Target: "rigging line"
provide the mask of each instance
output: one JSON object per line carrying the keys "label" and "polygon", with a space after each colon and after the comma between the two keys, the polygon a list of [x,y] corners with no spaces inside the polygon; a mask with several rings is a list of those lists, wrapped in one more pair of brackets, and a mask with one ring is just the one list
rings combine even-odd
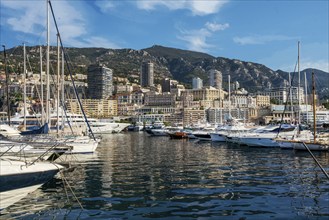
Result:
{"label": "rigging line", "polygon": [[[68,109],[65,107],[65,103],[64,100],[61,100],[63,110],[64,110],[65,117],[68,121],[69,126],[72,134],[74,134],[74,132],[71,125],[69,121],[71,120],[69,119],[66,111]],[[52,74],[51,76],[50,74],[53,84],[54,85],[55,83],[54,74]],[[54,86],[52,88],[51,86],[50,90],[56,90],[55,92],[57,92],[57,86],[54,88]],[[55,72],[54,69],[53,65],[50,65],[50,69],[53,71],[51,72]],[[52,92],[54,93],[54,91]]]}
{"label": "rigging line", "polygon": [[65,117],[67,120],[67,122],[71,131],[72,134],[74,134],[74,132],[70,122],[71,119],[68,117],[67,113],[67,109],[64,101],[62,99],[62,107],[64,111]]}
{"label": "rigging line", "polygon": [[[27,61],[31,72],[33,73],[32,67],[30,61],[28,54],[26,57],[27,57]],[[38,98],[39,97],[40,98],[41,97],[40,92],[38,88],[38,86],[35,86]],[[35,112],[36,113],[33,108],[32,107],[33,112]],[[41,124],[40,121],[39,123]]]}
{"label": "rigging line", "polygon": [[[29,58],[28,53],[26,56],[29,67],[31,72],[33,73],[31,64]],[[32,110],[33,114],[33,115],[37,116],[37,113],[33,108],[31,104],[31,101],[30,103],[30,110]],[[36,116],[37,122],[40,124],[38,125],[42,125],[41,120],[37,117]],[[36,86],[37,94],[40,98],[40,96],[39,91],[37,87]],[[28,73],[23,73],[25,78],[26,78],[27,74]],[[26,93],[25,95],[27,96]]]}
{"label": "rigging line", "polygon": [[[58,93],[57,92],[59,89],[56,81],[58,80],[55,80],[55,74],[51,74],[53,75],[49,75],[51,76],[52,83],[53,81],[53,86],[50,88],[52,92],[52,94]],[[60,100],[62,99],[56,101],[60,102],[62,104],[62,108],[63,108],[65,114],[65,118],[68,118],[67,113],[65,108],[64,110],[64,104],[63,106],[64,100]],[[50,65],[50,69],[51,69],[53,73],[55,72],[53,65]],[[74,133],[72,128],[73,127],[69,126],[72,134]]]}
{"label": "rigging line", "polygon": [[[63,45],[62,40],[57,23],[54,13],[52,5],[50,0],[48,0],[49,5],[51,10],[57,32],[57,34],[58,34],[61,47],[61,49],[64,55],[66,65],[69,72],[73,87],[78,101],[80,107],[85,119],[85,121],[88,127],[89,131],[89,132],[92,136],[94,140],[95,142],[96,140],[96,139],[88,121],[88,120],[84,111],[83,108],[81,101],[78,95],[76,87],[73,79],[72,72],[70,66],[68,62],[67,54]],[[72,68],[73,70],[73,65]]]}
{"label": "rigging line", "polygon": [[[279,134],[280,133],[283,120],[283,117],[287,107],[288,102],[286,101],[284,106],[284,110],[282,115],[281,116],[281,122],[279,128],[277,132],[276,138],[278,138]],[[289,89],[287,95],[287,99],[286,99],[287,101],[290,96],[290,93],[292,88],[292,84],[295,74],[293,74],[291,78],[291,81],[289,83]],[[298,61],[297,59],[294,69],[294,73],[295,72],[297,67]],[[292,106],[292,103],[291,104]]]}
{"label": "rigging line", "polygon": [[33,74],[33,72],[29,58],[29,57],[28,53],[26,56],[29,68],[30,68],[30,72],[32,72]]}
{"label": "rigging line", "polygon": [[69,197],[68,193],[64,179],[64,176],[63,171],[60,171],[60,175],[64,186],[64,189],[66,196],[68,202],[70,200]]}
{"label": "rigging line", "polygon": [[305,147],[316,163],[327,178],[329,181],[329,176],[328,174],[321,165],[311,151],[305,143],[306,142],[302,142],[303,146]]}
{"label": "rigging line", "polygon": [[64,181],[67,185],[67,186],[75,199],[78,203],[81,209],[84,210],[84,209],[81,203],[75,194],[71,186],[67,180],[63,173],[60,174],[62,174],[61,176]]}
{"label": "rigging line", "polygon": [[43,160],[41,159],[55,148],[61,144],[59,143],[55,143],[43,153],[34,160],[35,161],[30,162],[29,166],[30,165],[32,165],[36,162],[40,160]]}
{"label": "rigging line", "polygon": [[[69,116],[66,111],[67,111],[67,108],[68,109],[66,104],[65,104],[64,100],[62,101],[63,105],[65,105],[65,111],[66,109],[65,113],[67,119],[68,119],[70,130],[71,128],[72,134],[74,134],[72,126],[73,125],[77,127],[78,127],[78,123],[76,119],[75,120],[74,116]],[[70,92],[65,90],[65,92],[66,96],[70,96]],[[82,107],[78,108],[81,109],[81,108]],[[79,111],[78,112],[80,115]],[[70,102],[71,104],[71,101]]]}
{"label": "rigging line", "polygon": [[[72,127],[69,121],[70,121],[70,120],[67,114],[67,108],[63,105],[65,105],[65,101],[64,100],[60,100],[61,104],[62,102],[62,107],[64,111],[65,117],[67,119],[70,129],[71,133],[74,134],[73,128]],[[52,79],[53,85],[55,85],[56,82],[54,78],[56,76],[53,74],[51,75],[50,75]],[[56,91],[57,93],[58,88],[59,90],[58,86],[53,86],[52,89],[52,90],[56,90],[55,91],[55,92],[53,91],[53,95]],[[50,67],[53,73],[54,72],[55,72],[53,65],[50,65]]]}

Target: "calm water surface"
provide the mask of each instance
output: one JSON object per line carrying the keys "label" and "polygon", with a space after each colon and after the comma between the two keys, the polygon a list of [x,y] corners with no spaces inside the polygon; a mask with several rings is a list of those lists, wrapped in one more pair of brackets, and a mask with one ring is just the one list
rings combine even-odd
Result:
{"label": "calm water surface", "polygon": [[[144,133],[136,133],[132,132],[105,136],[95,155],[75,155],[71,160],[75,161],[75,169],[65,173],[65,177],[83,207],[83,210],[61,178],[55,178],[19,202],[2,211],[1,219],[148,219],[152,218],[165,219],[329,219],[329,182],[307,152],[296,152],[288,150],[240,147],[221,143],[201,142],[182,140],[171,140],[167,137],[150,137]],[[329,153],[314,153],[324,168],[329,172]]]}

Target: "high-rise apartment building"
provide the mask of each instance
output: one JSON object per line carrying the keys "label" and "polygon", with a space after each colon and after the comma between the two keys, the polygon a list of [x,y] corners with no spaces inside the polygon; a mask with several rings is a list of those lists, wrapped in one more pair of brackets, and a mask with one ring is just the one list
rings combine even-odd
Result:
{"label": "high-rise apartment building", "polygon": [[209,85],[216,88],[217,89],[222,89],[222,73],[220,71],[213,69],[212,69],[208,71],[209,75]]}
{"label": "high-rise apartment building", "polygon": [[240,89],[240,83],[237,81],[236,81],[232,83],[232,87],[233,91]]}
{"label": "high-rise apartment building", "polygon": [[112,79],[113,77],[113,73],[112,69],[96,64],[98,65],[90,65],[88,68],[87,80],[88,86],[88,94],[89,98],[94,99],[107,99],[112,96],[113,88],[113,83]]}
{"label": "high-rise apartment building", "polygon": [[163,78],[161,82],[162,92],[171,92],[171,82],[172,80],[168,78]]}
{"label": "high-rise apartment building", "polygon": [[192,80],[192,88],[195,89],[201,89],[203,86],[203,81],[198,77],[194,77]]}
{"label": "high-rise apartment building", "polygon": [[154,64],[150,61],[144,61],[141,66],[140,73],[140,85],[143,87],[149,87],[154,85]]}

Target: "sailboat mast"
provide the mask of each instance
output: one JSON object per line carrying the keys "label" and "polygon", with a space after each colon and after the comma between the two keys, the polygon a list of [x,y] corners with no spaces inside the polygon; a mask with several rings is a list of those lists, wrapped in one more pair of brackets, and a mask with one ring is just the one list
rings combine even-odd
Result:
{"label": "sailboat mast", "polygon": [[307,81],[306,72],[304,72],[305,87],[305,98],[306,112],[306,122],[308,125],[308,107],[307,92]]}
{"label": "sailboat mast", "polygon": [[45,122],[44,113],[44,102],[43,85],[43,79],[42,74],[43,70],[42,63],[43,65],[42,58],[42,46],[40,46],[40,82],[41,98],[40,96],[41,104],[41,116],[42,126]]}
{"label": "sailboat mast", "polygon": [[60,81],[60,52],[59,39],[59,35],[57,35],[57,98],[56,102],[57,116],[57,124],[56,122],[57,136],[59,133],[59,107],[60,95],[59,91],[60,87],[59,83]]}
{"label": "sailboat mast", "polygon": [[312,72],[312,88],[313,104],[313,121],[314,133],[313,137],[314,135],[314,143],[316,143],[316,102],[315,91],[315,87],[314,72]]}
{"label": "sailboat mast", "polygon": [[4,64],[6,79],[6,91],[7,107],[7,111],[8,123],[9,127],[11,125],[10,114],[11,116],[10,105],[9,88],[9,74],[7,70],[7,60],[6,49],[5,45],[2,45],[2,46],[4,49]]}
{"label": "sailboat mast", "polygon": [[23,77],[23,99],[24,105],[23,103],[24,108],[23,113],[24,115],[23,130],[26,130],[26,94],[27,96],[26,91],[26,53],[25,42],[23,45],[23,58],[24,62]]}
{"label": "sailboat mast", "polygon": [[229,107],[228,105],[229,109],[229,117],[231,117],[231,95],[230,80],[230,75],[228,75],[228,81],[229,85],[228,90],[229,95],[228,93],[229,97],[228,95],[229,98],[229,102],[228,100]]}
{"label": "sailboat mast", "polygon": [[61,50],[62,58],[62,70],[61,75],[62,73],[61,80],[61,96],[62,94],[61,101],[62,110],[61,114],[62,130],[64,130],[64,54],[63,50]]}
{"label": "sailboat mast", "polygon": [[293,109],[292,96],[292,85],[290,71],[288,77],[289,75],[289,95],[290,93],[289,97],[290,95],[290,100],[291,114],[291,122],[293,121],[293,117],[294,113]]}
{"label": "sailboat mast", "polygon": [[298,103],[298,124],[300,124],[300,103],[301,105],[300,100],[300,43],[298,40],[298,86],[297,90],[298,89],[297,93]]}
{"label": "sailboat mast", "polygon": [[49,63],[50,42],[50,34],[49,13],[49,5],[48,7],[49,0],[46,0],[47,12],[47,50],[46,61],[47,59],[46,68],[46,93],[46,122],[49,123],[50,123],[50,103],[50,83]]}

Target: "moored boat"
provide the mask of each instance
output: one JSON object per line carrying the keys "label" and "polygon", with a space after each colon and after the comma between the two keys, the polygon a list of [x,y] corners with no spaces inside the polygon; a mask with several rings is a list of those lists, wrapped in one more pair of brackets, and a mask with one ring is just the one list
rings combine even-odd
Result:
{"label": "moored boat", "polygon": [[166,129],[146,129],[146,132],[151,136],[168,136],[168,130]]}
{"label": "moored boat", "polygon": [[168,136],[169,135],[171,139],[186,139],[188,138],[188,134],[186,132],[182,131],[177,131],[173,132],[168,132]]}
{"label": "moored boat", "polygon": [[0,156],[0,196],[1,200],[0,205],[0,209],[3,209],[21,199],[23,191],[29,190],[27,192],[33,191],[37,188],[51,179],[63,168],[61,165],[54,163],[50,161],[30,160],[22,160],[18,157],[6,156]]}

